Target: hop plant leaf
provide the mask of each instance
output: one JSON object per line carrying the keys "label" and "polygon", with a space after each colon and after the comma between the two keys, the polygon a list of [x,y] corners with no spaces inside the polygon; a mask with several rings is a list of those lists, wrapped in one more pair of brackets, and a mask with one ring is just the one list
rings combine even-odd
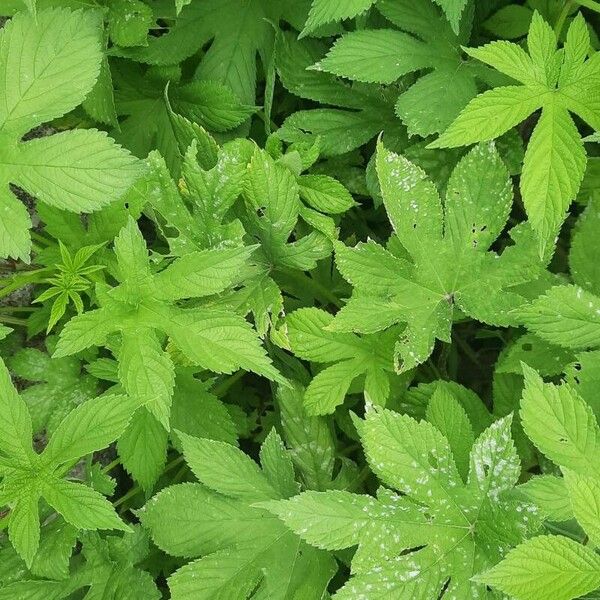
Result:
{"label": "hop plant leaf", "polygon": [[288,33],[282,32],[277,37],[275,54],[277,72],[283,86],[295,96],[320,103],[319,108],[299,110],[288,116],[275,134],[288,143],[318,143],[323,156],[342,155],[358,148],[382,132],[402,138],[404,134],[394,113],[394,100],[382,95],[378,86],[351,86],[329,73],[309,69],[324,53],[324,47],[313,39],[298,40]]}
{"label": "hop plant leaf", "polygon": [[250,325],[242,317],[207,307],[181,308],[176,304],[178,300],[206,297],[221,292],[236,281],[240,270],[254,248],[248,247],[199,251],[182,256],[155,275],[151,271],[146,244],[137,225],[131,218],[115,240],[119,285],[111,289],[100,290],[102,296],[101,307],[72,318],[62,331],[54,357],[68,356],[92,346],[104,346],[110,334],[118,332],[120,336],[119,361],[119,378],[126,392],[146,406],[158,421],[167,429],[174,382],[174,366],[168,354],[164,351],[157,333],[168,336],[189,361],[217,372],[231,372],[238,368],[245,368],[281,382],[281,377],[272,365]]}
{"label": "hop plant leaf", "polygon": [[530,139],[524,159],[521,181],[521,194],[533,229],[539,236],[542,250],[552,242],[565,217],[566,210],[579,189],[586,167],[586,154],[581,137],[569,113],[574,113],[596,130],[600,127],[598,99],[600,95],[600,64],[596,56],[587,59],[590,40],[586,22],[580,14],[569,26],[563,50],[557,50],[556,36],[549,24],[536,12],[533,17],[527,39],[529,54],[513,42],[495,41],[479,48],[467,49],[469,55],[491,66],[521,84],[494,88],[478,96],[469,103],[451,125],[430,147],[453,147],[496,138],[520,123],[535,111],[541,109],[541,114]]}
{"label": "hop plant leaf", "polygon": [[29,567],[34,559],[40,541],[39,504],[41,497],[70,524],[79,529],[119,529],[128,530],[128,526],[119,519],[111,504],[100,494],[87,486],[70,481],[63,476],[81,457],[106,447],[122,433],[137,406],[136,402],[128,397],[115,395],[95,398],[84,403],[68,413],[58,426],[41,455],[35,452],[32,445],[32,423],[27,406],[13,386],[6,366],[0,361],[0,405],[6,418],[0,428],[0,472],[2,479],[0,486],[0,505],[9,507],[8,520],[8,535],[13,546]]}
{"label": "hop plant leaf", "polygon": [[296,356],[312,362],[324,364],[335,363],[318,372],[309,385],[304,396],[304,403],[309,414],[326,414],[334,411],[337,406],[342,403],[353,381],[359,377],[364,377],[363,386],[366,400],[383,406],[387,402],[390,388],[389,377],[393,370],[393,354],[397,333],[392,330],[384,334],[359,337],[351,333],[341,333],[327,331],[328,326],[333,322],[333,316],[316,308],[303,308],[292,313],[286,318],[283,328],[284,334],[289,342],[289,347]]}
{"label": "hop plant leaf", "polygon": [[[31,245],[28,230],[32,225],[27,210],[8,189],[9,183],[19,186],[42,202],[71,212],[91,212],[99,209],[122,196],[141,173],[139,163],[103,133],[92,129],[71,131],[22,142],[22,137],[38,125],[61,116],[81,103],[96,81],[102,59],[100,22],[97,13],[90,11],[72,11],[57,8],[38,12],[36,16],[19,12],[0,32],[0,70],[3,82],[0,92],[5,101],[0,117],[0,176],[4,190],[0,196],[0,256],[10,256],[28,261]],[[37,52],[40,47],[48,48],[46,52]]]}
{"label": "hop plant leaf", "polygon": [[[148,46],[136,48],[123,48],[118,54],[152,65],[170,65],[175,64],[191,56],[204,46],[209,46],[201,62],[197,72],[199,78],[227,85],[245,105],[254,105],[257,73],[256,68],[256,56],[267,56],[272,47],[274,35],[271,23],[277,23],[280,19],[299,24],[307,15],[294,6],[272,0],[252,0],[246,3],[235,0],[218,0],[209,4],[192,2],[182,8],[174,25],[164,35],[148,40]],[[234,36],[237,42],[233,48],[229,42]]]}
{"label": "hop plant leaf", "polygon": [[399,96],[395,106],[396,114],[406,123],[409,135],[416,134],[424,137],[442,131],[451,123],[461,110],[477,93],[475,71],[461,59],[460,41],[465,36],[458,36],[458,20],[461,12],[449,6],[460,4],[464,6],[465,2],[436,2],[452,13],[452,27],[432,2],[427,0],[417,3],[406,0],[386,0],[376,5],[381,14],[402,31],[389,28],[373,29],[362,29],[348,33],[339,38],[325,57],[316,63],[312,68],[360,82],[392,84],[408,73],[431,70]]}
{"label": "hop plant leaf", "polygon": [[[261,468],[241,451],[225,443],[180,434],[187,463],[200,483],[186,483],[173,486],[160,492],[148,502],[140,514],[143,524],[150,529],[153,541],[162,549],[173,556],[196,559],[177,570],[168,581],[172,599],[226,597],[248,597],[254,589],[270,598],[283,600],[299,594],[308,600],[321,598],[335,570],[335,563],[328,553],[310,547],[286,529],[282,522],[254,504],[268,499],[285,498],[297,492],[292,463],[278,435],[272,431],[261,447]],[[189,511],[189,506],[204,506],[202,513]]]}
{"label": "hop plant leaf", "polygon": [[526,302],[513,288],[536,276],[539,266],[527,237],[499,255],[488,250],[506,224],[512,201],[512,188],[506,169],[493,145],[480,145],[463,158],[454,171],[448,183],[444,207],[434,185],[420,168],[388,150],[380,143],[377,154],[377,169],[385,206],[396,235],[408,256],[398,256],[371,241],[350,248],[343,245],[336,246],[336,263],[341,273],[354,287],[354,293],[329,326],[330,330],[369,333],[384,330],[397,323],[406,323],[395,351],[400,360],[399,370],[406,371],[428,359],[437,338],[448,343],[456,307],[476,320],[503,326],[511,323],[510,311]]}
{"label": "hop plant leaf", "polygon": [[[111,594],[111,598],[123,598],[134,595],[152,600],[159,600],[160,593],[150,574],[138,565],[149,558],[149,535],[138,525],[132,527],[130,532],[125,532],[121,535],[109,535],[103,538],[97,532],[83,532],[80,536],[82,544],[77,563],[69,569],[69,561],[75,541],[72,528],[68,530],[62,522],[62,528],[45,542],[53,546],[41,546],[36,561],[44,549],[48,554],[60,552],[64,563],[64,573],[52,580],[40,578],[52,576],[40,570],[40,564],[34,563],[28,576],[35,575],[37,579],[25,579],[2,586],[3,595],[24,598],[34,598],[42,594],[51,599],[68,597],[74,593],[82,593],[87,588],[87,594]],[[67,535],[61,532],[67,530]]]}
{"label": "hop plant leaf", "polygon": [[369,464],[380,479],[393,489],[380,488],[376,498],[342,491],[314,492],[308,491],[287,500],[271,501],[261,504],[281,517],[294,532],[313,545],[331,551],[358,545],[352,564],[353,577],[334,597],[342,599],[368,597],[438,597],[442,593],[459,597],[488,597],[484,585],[470,581],[473,575],[499,559],[515,543],[537,525],[533,506],[519,505],[511,493],[520,473],[520,465],[510,434],[511,418],[507,417],[492,424],[475,442],[470,452],[469,479],[463,481],[454,461],[448,440],[432,424],[385,410],[370,411],[359,429]]}
{"label": "hop plant leaf", "polygon": [[[600,489],[600,473],[596,457],[600,451],[600,429],[592,410],[571,386],[548,384],[532,369],[524,365],[525,385],[521,406],[521,416],[525,432],[541,452],[562,468],[571,511],[593,543],[597,543],[599,533],[600,509],[597,500]],[[541,600],[551,595],[561,600],[572,600],[600,587],[600,561],[595,551],[565,536],[543,535],[526,541],[510,552],[503,561],[488,571],[478,576],[477,580],[495,587],[519,600]],[[542,510],[552,514],[556,500],[552,496],[547,500],[537,494]],[[572,516],[564,513],[558,516]]]}

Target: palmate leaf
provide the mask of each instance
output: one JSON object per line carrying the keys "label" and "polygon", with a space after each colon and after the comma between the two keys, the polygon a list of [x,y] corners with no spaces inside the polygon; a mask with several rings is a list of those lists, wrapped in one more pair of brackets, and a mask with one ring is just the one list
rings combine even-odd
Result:
{"label": "palmate leaf", "polygon": [[86,562],[81,562],[71,571],[69,579],[63,583],[64,593],[72,593],[88,587],[87,594],[93,597],[109,594],[114,598],[146,598],[150,600],[157,600],[162,596],[151,574],[144,570],[144,562],[149,556],[149,534],[138,525],[133,525],[130,532],[126,532],[119,536],[113,535],[102,537],[95,532],[85,532],[82,536],[82,554]]}
{"label": "palmate leaf", "polygon": [[[255,148],[248,164],[243,184],[244,211],[239,213],[247,235],[260,246],[255,255],[259,271],[247,280],[245,288],[226,302],[232,302],[246,312],[252,312],[261,334],[265,333],[283,310],[283,290],[293,296],[298,294],[297,290],[308,277],[302,272],[315,270],[319,260],[330,256],[332,248],[332,240],[314,225],[314,220],[308,217],[307,212],[321,224],[326,220],[329,225],[333,221],[325,215],[307,207],[301,201],[301,184],[304,176],[291,170],[284,161],[291,153],[276,161],[266,151]],[[300,217],[311,226],[305,235],[307,228],[300,229]],[[294,286],[294,280],[300,277],[300,283]]]}
{"label": "palmate leaf", "polygon": [[[153,179],[158,183],[158,193],[150,197],[150,204],[177,234],[165,232],[171,251],[178,256],[189,252],[214,248],[224,245],[231,246],[242,246],[243,228],[239,220],[230,218],[230,210],[243,189],[243,183],[250,154],[247,144],[236,141],[219,148],[213,138],[205,132],[201,132],[208,151],[201,150],[199,143],[193,142],[183,159],[181,173],[185,186],[181,191],[171,177],[164,160],[156,153],[151,153],[148,158]],[[194,154],[203,154],[202,164]],[[225,170],[228,177],[219,177]],[[187,207],[184,199],[189,200]]]}
{"label": "palmate leaf", "polygon": [[363,385],[366,401],[380,405],[385,405],[389,392],[389,374],[393,372],[393,353],[396,335],[393,331],[388,335],[376,335],[360,337],[351,333],[341,333],[326,331],[333,320],[333,316],[322,310],[315,308],[301,308],[286,317],[281,333],[289,343],[289,349],[300,358],[321,364],[335,363],[318,372],[306,389],[304,401],[308,415],[326,414],[333,412],[338,405],[342,403],[353,381],[362,375],[365,379]]}
{"label": "palmate leaf", "polygon": [[281,32],[277,37],[275,51],[277,73],[284,87],[294,95],[330,106],[298,111],[287,117],[276,135],[287,142],[318,143],[323,156],[334,156],[351,151],[365,144],[383,130],[389,135],[403,139],[404,134],[394,113],[393,99],[382,97],[378,86],[350,86],[329,73],[307,69],[324,53],[325,48],[316,41],[307,39],[299,40],[289,33]]}
{"label": "palmate leaf", "polygon": [[[335,570],[335,562],[327,553],[310,547],[286,529],[280,520],[254,505],[258,501],[285,497],[296,490],[292,464],[277,434],[273,430],[261,449],[262,469],[241,451],[228,444],[181,435],[186,460],[200,483],[187,483],[171,486],[158,493],[140,512],[142,522],[150,531],[154,542],[168,554],[188,558],[202,557],[184,565],[170,577],[168,582],[172,599],[226,597],[249,598],[252,594],[282,600],[295,596],[317,600],[321,598]],[[201,513],[191,508],[199,505],[203,506]]]}
{"label": "palmate leaf", "polygon": [[148,253],[145,242],[135,222],[131,219],[115,240],[119,286],[108,290],[101,290],[101,307],[73,318],[62,331],[55,353],[57,357],[70,355],[88,347],[105,345],[110,333],[119,332],[121,339],[119,362],[119,378],[126,391],[146,407],[168,431],[174,372],[171,359],[163,349],[158,333],[168,336],[190,362],[216,372],[227,373],[243,368],[280,381],[281,377],[272,365],[251,326],[242,318],[234,314],[210,308],[181,308],[176,304],[179,300],[209,296],[223,290],[238,281],[238,275],[254,248],[245,247],[195,251],[178,259],[156,274],[151,274]]}
{"label": "palmate leaf", "polygon": [[518,506],[509,496],[519,474],[520,466],[510,434],[511,417],[497,421],[475,442],[471,451],[468,482],[464,484],[457,470],[447,441],[434,426],[383,409],[369,412],[360,428],[363,445],[372,469],[384,483],[402,494],[381,487],[376,498],[340,491],[306,492],[287,500],[266,502],[262,505],[281,517],[288,526],[311,544],[321,548],[335,550],[359,545],[351,564],[353,576],[334,597],[342,599],[383,598],[492,597],[483,585],[471,581],[472,576],[497,560],[536,523],[529,506]]}
{"label": "palmate leaf", "polygon": [[[0,588],[0,599],[5,600],[15,598],[31,600],[56,599],[84,594],[91,598],[103,597],[115,599],[144,598],[150,600],[158,600],[161,595],[151,575],[137,565],[149,558],[149,535],[140,525],[133,525],[130,532],[125,532],[120,535],[108,535],[101,537],[97,532],[83,531],[77,536],[81,541],[81,549],[77,556],[77,560],[70,563],[71,554],[76,540],[75,530],[71,528],[72,539],[61,540],[60,534],[55,534],[54,539],[42,538],[40,550],[29,572],[21,562],[13,565],[21,571],[10,582]],[[53,575],[39,571],[40,560],[42,551],[46,551],[46,561],[50,552],[61,552],[64,565],[64,573],[55,577],[55,582],[39,578]]]}
{"label": "palmate leaf", "polygon": [[385,0],[376,4],[377,10],[402,31],[385,28],[379,29],[366,29],[347,33],[337,40],[326,56],[315,64],[312,68],[360,82],[392,84],[408,73],[431,70],[399,97],[396,104],[396,113],[407,125],[409,134],[417,134],[424,137],[444,130],[475,95],[477,90],[473,71],[461,59],[460,43],[463,36],[458,36],[459,5],[466,2],[436,2],[450,11],[452,28],[431,0],[415,3],[408,0]]}
{"label": "palmate leaf", "polygon": [[528,36],[528,54],[519,46],[510,42],[496,41],[479,48],[468,49],[470,55],[518,81],[523,85],[502,87],[487,91],[473,99],[444,133],[429,147],[454,147],[496,138],[540,108],[542,113],[531,137],[525,156],[521,181],[521,191],[525,207],[534,231],[538,234],[542,252],[546,245],[551,244],[565,217],[566,210],[579,189],[586,168],[586,155],[581,138],[569,113],[574,113],[596,130],[600,125],[600,64],[596,56],[586,60],[590,39],[586,24],[581,14],[571,22],[562,51],[556,50],[556,37],[549,24],[536,12],[533,17]]}
{"label": "palmate leaf", "polygon": [[[600,488],[600,475],[597,458],[600,451],[600,429],[592,410],[568,384],[557,385],[545,383],[533,369],[524,365],[525,385],[521,409],[523,428],[537,448],[562,468],[564,474],[563,489],[567,491],[568,509],[564,510],[565,492],[560,490],[560,502],[557,507],[556,497],[544,500],[548,494],[546,481],[546,491],[537,483],[533,488],[531,497],[540,497],[542,510],[552,516],[569,518],[574,515],[592,541],[599,540],[598,520],[600,512],[597,502],[597,495]],[[523,543],[510,552],[502,562],[476,578],[520,600],[542,600],[551,595],[562,600],[572,600],[600,587],[600,560],[596,552],[567,537],[543,535]],[[557,481],[551,484],[556,489]]]}
{"label": "palmate leaf", "polygon": [[398,323],[406,324],[396,346],[399,371],[405,371],[428,359],[436,339],[449,341],[455,307],[476,320],[503,326],[511,323],[510,311],[525,303],[525,299],[510,288],[536,276],[542,265],[536,258],[531,236],[526,235],[500,255],[487,250],[504,228],[512,202],[512,188],[506,168],[493,146],[479,145],[462,159],[448,181],[444,209],[435,186],[422,170],[404,158],[389,151],[380,143],[377,150],[376,165],[385,206],[399,241],[409,254],[410,260],[399,257],[371,241],[352,248],[340,244],[336,248],[336,263],[341,273],[354,287],[353,295],[338,313],[329,328],[334,331],[371,333],[383,330]]}
{"label": "palmate leaf", "polygon": [[[165,462],[171,418],[175,372],[171,357],[162,346],[167,335],[189,362],[217,372],[228,373],[242,367],[282,382],[281,377],[272,365],[249,323],[234,313],[214,308],[180,308],[176,301],[213,295],[240,281],[240,273],[254,247],[221,248],[190,251],[155,274],[151,274],[146,244],[132,218],[115,240],[119,285],[109,290],[98,290],[101,297],[101,307],[73,318],[64,328],[55,352],[55,356],[66,356],[93,345],[105,345],[110,334],[117,333],[120,338],[117,354],[118,362],[117,374],[123,388],[143,406],[133,417],[118,446],[125,467],[144,489],[150,489],[156,481]],[[171,182],[169,174],[164,176]]]}
{"label": "palmate leaf", "polygon": [[[92,11],[71,11],[63,9],[38,11],[36,16],[20,12],[0,32],[0,72],[3,83],[0,92],[5,101],[0,113],[0,177],[3,190],[0,194],[0,255],[29,260],[30,242],[27,230],[30,226],[30,220],[26,210],[8,189],[9,183],[16,184],[48,205],[74,212],[91,212],[99,209],[122,196],[140,173],[140,164],[103,133],[92,129],[59,133],[53,136],[21,142],[22,136],[42,123],[63,115],[81,103],[96,81],[102,60],[100,14]],[[47,52],[37,52],[40,47],[48,48]]]}
{"label": "palmate leaf", "polygon": [[118,64],[114,70],[116,112],[122,118],[118,128],[112,131],[114,138],[142,159],[152,150],[159,150],[175,178],[179,175],[182,158],[188,145],[181,150],[178,127],[172,113],[183,117],[212,132],[224,132],[233,129],[247,120],[255,108],[242,103],[227,86],[211,81],[193,81],[184,85],[169,79],[170,72],[162,78],[145,74],[140,66],[128,62]]}
{"label": "palmate leaf", "polygon": [[17,552],[30,568],[38,548],[40,539],[39,502],[42,498],[70,524],[77,528],[90,529],[129,529],[118,517],[111,504],[100,494],[91,488],[63,479],[64,472],[81,457],[104,448],[121,435],[138,405],[126,396],[106,396],[87,401],[70,412],[59,424],[43,452],[39,455],[32,449],[32,428],[31,419],[26,405],[13,386],[5,366],[0,362],[0,403],[3,415],[8,415],[1,428],[0,457],[3,478],[0,487],[0,505],[9,506],[8,521],[9,539]]}
{"label": "palmate leaf", "polygon": [[[281,18],[299,29],[306,18],[308,6],[306,2],[286,3],[273,0],[218,0],[214,2],[192,2],[183,7],[171,29],[162,36],[149,39],[146,47],[117,49],[113,53],[142,62],[155,65],[169,65],[176,64],[196,53],[200,48],[209,45],[195,73],[196,78],[213,81],[227,85],[245,105],[255,104],[256,72],[256,57],[260,57],[264,65],[273,46],[274,32],[271,23],[278,23]],[[236,44],[231,44],[232,39],[236,40]]]}

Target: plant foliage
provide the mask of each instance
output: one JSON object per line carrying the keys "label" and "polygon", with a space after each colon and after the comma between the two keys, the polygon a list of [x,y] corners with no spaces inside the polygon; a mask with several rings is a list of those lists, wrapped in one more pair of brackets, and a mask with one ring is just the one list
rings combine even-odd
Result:
{"label": "plant foliage", "polygon": [[5,0],[0,7],[0,425],[0,600],[403,600],[570,600],[600,598],[600,40],[600,3],[592,0],[99,0]]}

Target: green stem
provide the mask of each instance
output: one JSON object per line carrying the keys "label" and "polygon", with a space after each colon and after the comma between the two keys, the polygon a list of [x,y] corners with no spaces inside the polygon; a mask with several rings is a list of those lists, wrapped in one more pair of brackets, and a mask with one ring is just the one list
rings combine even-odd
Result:
{"label": "green stem", "polygon": [[102,472],[104,473],[108,473],[114,468],[120,464],[121,464],[121,460],[120,458],[116,458],[111,462],[109,464],[102,468]]}
{"label": "green stem", "polygon": [[554,29],[557,38],[560,38],[561,33],[564,26],[565,21],[573,5],[573,0],[567,0],[564,5],[555,24]]}
{"label": "green stem", "polygon": [[37,310],[38,309],[34,307],[18,306],[2,306],[0,309],[0,313],[4,313],[27,312],[33,312]]}
{"label": "green stem", "polygon": [[[124,495],[113,502],[114,509],[115,508],[119,507],[142,491],[141,487],[137,483]],[[175,468],[185,460],[182,454],[168,463],[162,473],[167,473]],[[124,508],[119,512],[123,513],[128,509]]]}
{"label": "green stem", "polygon": [[31,237],[34,241],[35,240],[44,246],[49,246],[53,242],[47,238],[37,232],[36,232],[32,230],[30,231]]}
{"label": "green stem", "polygon": [[466,341],[459,335],[453,333],[452,338],[457,344],[462,351],[471,361],[476,367],[480,368],[479,359],[476,353]]}
{"label": "green stem", "polygon": [[600,3],[594,0],[577,0],[577,3],[581,6],[589,9],[595,12],[596,12],[600,13]]}
{"label": "green stem", "polygon": [[235,373],[229,376],[223,381],[212,389],[211,393],[216,396],[219,397],[223,396],[233,385],[245,375],[246,371],[240,369]]}
{"label": "green stem", "polygon": [[15,318],[17,317],[6,316],[2,314],[0,314],[0,322],[5,323],[11,325],[26,327],[27,325],[27,321],[23,319]]}

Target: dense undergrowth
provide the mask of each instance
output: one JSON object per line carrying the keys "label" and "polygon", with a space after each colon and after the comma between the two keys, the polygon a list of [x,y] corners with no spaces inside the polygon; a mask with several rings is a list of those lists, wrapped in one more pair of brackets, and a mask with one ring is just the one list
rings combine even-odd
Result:
{"label": "dense undergrowth", "polygon": [[600,102],[599,3],[589,0],[286,0],[6,0],[0,7],[6,16],[0,37],[0,600],[203,600],[468,600],[472,599],[563,600],[600,595],[600,428]]}

